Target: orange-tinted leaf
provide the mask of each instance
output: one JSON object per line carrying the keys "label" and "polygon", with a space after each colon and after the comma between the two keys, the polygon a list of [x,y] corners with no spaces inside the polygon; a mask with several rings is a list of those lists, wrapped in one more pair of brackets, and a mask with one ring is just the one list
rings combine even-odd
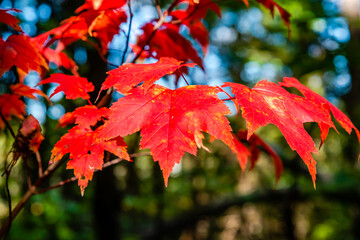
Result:
{"label": "orange-tinted leaf", "polygon": [[99,41],[103,55],[107,52],[107,45],[112,39],[114,35],[119,33],[121,23],[126,22],[127,17],[124,11],[120,9],[113,9],[97,11],[90,9],[80,13],[78,16],[74,16],[67,19],[62,22],[62,25],[47,32],[46,35],[53,35],[52,41],[59,40],[66,46],[78,40],[86,40],[90,36],[96,37]]}
{"label": "orange-tinted leaf", "polygon": [[19,131],[20,131],[21,135],[27,139],[29,149],[33,151],[33,152],[37,152],[41,143],[44,139],[44,138],[41,133],[41,129],[38,120],[31,115],[29,115],[24,121]]}
{"label": "orange-tinted leaf", "polygon": [[141,130],[142,138],[140,144],[142,149],[149,148],[154,160],[158,161],[163,172],[165,183],[167,185],[168,178],[174,165],[179,162],[185,151],[195,155],[197,151],[197,147],[202,147],[203,132],[207,132],[214,137],[221,140],[231,148],[234,152],[238,151],[235,147],[228,120],[225,115],[231,113],[222,101],[217,98],[218,88],[207,86],[188,86],[173,90],[168,89],[159,85],[155,85],[146,91],[143,87],[138,87],[131,90],[128,95],[118,100],[110,109],[109,120],[105,123],[104,128],[100,136],[106,139],[111,139],[118,136],[125,136]]}
{"label": "orange-tinted leaf", "polygon": [[27,98],[35,99],[36,97],[34,94],[40,95],[44,97],[44,98],[48,100],[48,98],[46,94],[42,91],[38,89],[35,89],[23,84],[19,83],[20,84],[15,84],[10,86],[10,87],[14,94],[16,94],[20,96],[29,97]]}
{"label": "orange-tinted leaf", "polygon": [[[20,100],[20,96],[19,96],[15,94],[2,94],[4,95],[0,95],[0,109],[1,113],[3,116],[7,121],[11,119],[11,116],[14,116],[20,119],[23,119],[25,114],[26,114],[24,102]],[[0,129],[4,129],[5,124],[2,119],[1,117],[0,119]]]}
{"label": "orange-tinted leaf", "polygon": [[157,63],[147,64],[131,64],[133,63],[123,65],[116,69],[112,70],[108,72],[109,76],[105,80],[102,86],[101,90],[104,90],[113,87],[120,92],[124,94],[140,83],[144,81],[143,86],[145,90],[149,89],[155,81],[166,75],[174,72],[184,66],[192,67],[196,64],[191,63],[187,64],[182,64],[182,62],[172,58],[167,58],[165,57],[160,59]]}
{"label": "orange-tinted leaf", "polygon": [[108,151],[123,159],[130,160],[130,159],[126,151],[126,144],[120,139],[115,139],[107,141],[99,141],[98,135],[99,129],[95,131],[91,130],[90,127],[86,128],[78,126],[75,126],[56,143],[52,151],[51,161],[54,162],[60,160],[65,154],[70,153],[69,158],[70,160],[67,165],[67,169],[74,169],[74,174],[78,181],[80,188],[83,196],[84,190],[88,183],[92,179],[94,171],[102,169],[104,154],[104,150]]}
{"label": "orange-tinted leaf", "polygon": [[[287,78],[285,77],[282,82],[279,83],[279,85],[287,87],[293,87],[299,90],[307,99],[315,104],[319,111],[326,113],[331,122],[331,112],[334,117],[347,132],[349,135],[353,128],[360,142],[360,134],[358,130],[347,116],[332,104],[323,97],[319,95],[300,83],[297,79],[293,78]],[[326,124],[319,124],[321,131],[321,137],[322,143],[326,139],[329,128],[331,127],[335,128],[335,126]]]}
{"label": "orange-tinted leaf", "polygon": [[50,98],[57,93],[63,91],[67,99],[76,99],[78,98],[89,99],[90,97],[88,93],[94,91],[94,87],[92,83],[87,80],[86,78],[68,75],[60,73],[55,73],[57,74],[52,74],[50,77],[39,82],[38,85],[50,83],[56,83],[60,84],[51,95]]}
{"label": "orange-tinted leaf", "polygon": [[1,38],[0,41],[0,77],[14,65],[26,73],[32,70],[42,73],[42,69],[48,69],[48,65],[43,57],[32,43],[28,37],[23,35],[10,35],[5,43]]}
{"label": "orange-tinted leaf", "polygon": [[333,124],[326,114],[318,109],[313,103],[305,98],[289,93],[284,89],[274,83],[264,80],[257,83],[255,87],[251,89],[243,85],[234,83],[226,83],[225,86],[230,86],[236,98],[235,102],[241,106],[242,114],[246,121],[248,129],[248,139],[260,126],[264,126],[271,123],[277,126],[284,136],[291,148],[297,152],[306,164],[312,177],[313,182],[315,187],[316,172],[315,161],[310,153],[317,153],[315,145],[311,137],[305,130],[303,124],[305,122],[317,122],[333,126]]}
{"label": "orange-tinted leaf", "polygon": [[153,31],[154,27],[153,23],[148,23],[141,28],[144,32],[138,39],[137,45],[133,46],[137,49],[139,46],[140,50],[144,45],[148,46],[147,52],[149,52],[149,55],[159,60],[162,57],[171,57],[181,61],[187,62],[191,60],[197,64],[203,69],[203,65],[202,60],[199,56],[197,52],[189,41],[181,35],[179,33],[179,27],[173,24],[165,24],[157,30],[149,43],[148,44],[148,40]]}
{"label": "orange-tinted leaf", "polygon": [[242,2],[247,6],[245,7],[249,7],[249,4],[248,0],[239,0],[238,1]]}
{"label": "orange-tinted leaf", "polygon": [[[88,31],[91,36],[95,37],[99,40],[103,55],[107,52],[107,46],[112,40],[114,35],[118,34],[120,30],[120,24],[127,21],[127,16],[123,10],[119,10],[113,9],[115,10],[108,10],[99,12],[86,12],[83,17],[87,19],[91,19],[91,23],[88,23]],[[94,18],[94,14],[97,16]]]}
{"label": "orange-tinted leaf", "polygon": [[16,17],[6,12],[11,11],[20,12],[20,10],[16,9],[12,8],[14,9],[0,9],[0,22],[8,25],[13,28],[13,29],[17,31],[22,32],[22,30],[20,26],[19,27],[19,22],[20,22]]}
{"label": "orange-tinted leaf", "polygon": [[66,127],[67,125],[72,124],[74,123],[76,118],[74,114],[74,112],[67,112],[69,113],[65,113],[59,120],[59,126],[62,127]]}
{"label": "orange-tinted leaf", "polygon": [[282,173],[283,173],[283,165],[281,160],[277,153],[256,134],[252,134],[250,138],[247,140],[247,131],[238,131],[240,132],[236,135],[240,140],[245,141],[246,139],[249,145],[249,149],[251,153],[250,162],[250,170],[252,170],[255,166],[259,158],[260,154],[260,147],[267,152],[270,156],[273,162],[275,169],[275,174],[277,183]]}

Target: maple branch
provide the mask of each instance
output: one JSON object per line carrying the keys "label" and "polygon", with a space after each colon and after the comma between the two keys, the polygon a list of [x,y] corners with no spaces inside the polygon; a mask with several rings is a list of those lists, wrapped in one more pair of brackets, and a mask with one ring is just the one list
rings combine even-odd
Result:
{"label": "maple branch", "polygon": [[155,0],[155,3],[159,18],[159,19],[163,18],[163,14],[162,14],[160,5],[158,1],[159,0]]}
{"label": "maple branch", "polygon": [[126,39],[125,47],[122,57],[121,64],[119,65],[123,65],[123,64],[125,60],[125,56],[128,49],[129,44],[130,34],[132,26],[133,14],[131,8],[131,1],[128,1],[128,5],[130,17],[129,22],[128,31]]}
{"label": "maple branch", "polygon": [[225,99],[221,99],[219,100],[226,101],[237,99],[234,97],[230,97]]}
{"label": "maple branch", "polygon": [[23,160],[25,165],[27,177],[28,188],[30,189],[32,185],[31,181],[31,177],[29,167],[27,163],[27,159],[25,157]]}
{"label": "maple branch", "polygon": [[36,157],[38,165],[38,171],[39,177],[42,177],[43,173],[42,165],[41,160],[41,156],[38,150],[37,152],[35,152]]}
{"label": "maple branch", "polygon": [[91,46],[95,48],[97,51],[100,57],[105,63],[114,67],[118,67],[117,65],[109,62],[108,61],[103,55],[101,51],[101,50],[97,44],[92,42],[93,41],[87,40],[83,40],[86,42]]}
{"label": "maple branch", "polygon": [[48,191],[62,186],[66,184],[77,180],[76,176],[72,177],[66,180],[60,182],[51,186],[40,190],[35,193],[36,194],[40,194]]}
{"label": "maple branch", "polygon": [[[10,208],[11,213],[0,229],[0,239],[4,237],[7,233],[10,228],[12,220],[18,215],[26,203],[30,198],[32,195],[36,194],[36,191],[38,187],[42,184],[44,180],[54,172],[60,166],[65,162],[64,160],[60,160],[50,165],[41,177],[31,186],[18,203],[12,211]],[[8,177],[10,175],[7,175],[7,179]],[[9,191],[8,194],[10,194]],[[10,207],[11,209],[11,204]]]}
{"label": "maple branch", "polygon": [[133,63],[137,62],[136,61],[141,55],[145,48],[150,42],[159,28],[165,21],[166,17],[170,14],[176,5],[178,4],[179,0],[176,0],[172,2],[172,3],[166,11],[164,11],[164,13],[157,23],[154,27],[153,30],[150,35],[146,42],[142,47],[141,49],[135,57],[132,62]]}
{"label": "maple branch", "polygon": [[181,69],[177,69],[186,83],[188,86],[190,85],[186,79],[183,74],[180,70]]}
{"label": "maple branch", "polygon": [[[12,214],[12,207],[11,196],[9,186],[9,179],[10,173],[5,170],[6,174],[6,178],[5,185],[6,192],[8,199],[8,208],[9,216],[13,215]],[[12,219],[10,219],[8,223],[8,227],[4,232],[5,236],[7,236],[11,226]],[[3,236],[0,231],[0,237]],[[5,240],[5,237],[4,238]]]}
{"label": "maple branch", "polygon": [[[76,177],[72,177],[70,178],[65,180],[51,186],[37,191],[35,194],[40,194],[48,191],[62,186],[66,184],[77,180],[77,178]],[[124,160],[123,158],[117,158],[107,162],[102,165],[102,169],[112,166]],[[130,157],[147,156],[151,153],[147,152],[139,152],[141,153],[136,153],[130,154]],[[101,170],[96,170],[93,172],[97,172]]]}
{"label": "maple branch", "polygon": [[1,110],[0,112],[0,116],[2,120],[3,121],[10,132],[14,139],[16,139],[16,135],[14,131],[9,123],[3,115]]}

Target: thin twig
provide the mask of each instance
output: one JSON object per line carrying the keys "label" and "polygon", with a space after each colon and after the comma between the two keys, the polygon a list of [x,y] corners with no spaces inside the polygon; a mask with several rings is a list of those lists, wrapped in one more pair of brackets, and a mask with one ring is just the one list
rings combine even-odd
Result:
{"label": "thin twig", "polygon": [[[9,216],[12,216],[12,207],[11,196],[9,186],[9,182],[10,172],[7,172],[9,171],[5,169],[6,177],[5,185],[7,197],[8,197],[8,208]],[[4,240],[5,239],[9,232],[11,226],[12,220],[13,219],[9,217],[7,223],[8,221],[8,228],[6,229],[5,230],[3,234],[5,235],[0,234],[0,238],[2,236],[4,236]]]}
{"label": "thin twig", "polygon": [[128,1],[128,5],[130,17],[129,22],[128,31],[127,35],[125,48],[122,56],[121,65],[123,64],[125,60],[125,56],[128,49],[130,36],[132,26],[133,14],[131,8],[131,1]]}
{"label": "thin twig", "polygon": [[118,67],[117,65],[109,62],[108,61],[103,55],[101,51],[101,50],[98,45],[89,40],[83,40],[91,46],[95,48],[98,52],[99,56],[105,63],[114,67]]}
{"label": "thin twig", "polygon": [[140,50],[132,61],[132,63],[135,63],[136,61],[141,55],[145,48],[150,42],[159,28],[165,21],[166,17],[170,14],[176,5],[178,4],[179,0],[174,0],[167,10],[164,13],[161,19],[160,17],[159,20],[155,26],[154,27],[152,32],[146,42],[142,47],[141,50]]}
{"label": "thin twig", "polygon": [[3,121],[10,132],[14,139],[16,139],[16,135],[14,131],[9,123],[3,115],[0,107],[0,116],[2,120]]}
{"label": "thin twig", "polygon": [[[36,194],[38,194],[43,193],[48,191],[62,186],[66,184],[77,180],[77,178],[76,177],[72,177],[70,178],[65,180],[51,186],[37,191]],[[103,169],[114,165],[124,160],[123,158],[117,158],[110,161],[104,163],[102,167]],[[130,157],[147,156],[151,153],[147,152],[139,152],[141,153],[136,153],[130,154]],[[96,170],[93,172],[97,172],[100,170]]]}
{"label": "thin twig", "polygon": [[188,86],[190,85],[186,79],[183,74],[180,70],[181,69],[177,69],[186,83]]}
{"label": "thin twig", "polygon": [[[6,234],[10,228],[12,220],[18,215],[26,203],[30,198],[31,196],[35,194],[37,189],[49,175],[51,175],[58,167],[62,165],[65,161],[61,160],[50,165],[44,173],[42,177],[38,179],[32,187],[26,192],[22,198],[11,212],[11,213],[6,221],[5,221],[0,230],[0,239],[2,239]],[[8,174],[7,177],[8,179]]]}
{"label": "thin twig", "polygon": [[155,0],[155,3],[159,18],[159,19],[163,18],[163,14],[162,14],[160,5],[158,1],[159,0]]}
{"label": "thin twig", "polygon": [[39,152],[38,151],[36,152],[35,153],[38,165],[38,169],[39,177],[42,177],[43,173],[42,165],[41,156]]}
{"label": "thin twig", "polygon": [[230,97],[225,99],[219,99],[222,101],[227,101],[237,99],[234,97]]}
{"label": "thin twig", "polygon": [[51,186],[37,191],[36,194],[40,194],[48,191],[62,186],[66,184],[77,180],[77,178],[75,177],[71,177],[73,178],[70,178],[66,180],[60,182],[56,184]]}
{"label": "thin twig", "polygon": [[29,167],[27,163],[27,158],[23,158],[23,161],[25,165],[27,177],[28,188],[30,189],[32,187],[31,178]]}

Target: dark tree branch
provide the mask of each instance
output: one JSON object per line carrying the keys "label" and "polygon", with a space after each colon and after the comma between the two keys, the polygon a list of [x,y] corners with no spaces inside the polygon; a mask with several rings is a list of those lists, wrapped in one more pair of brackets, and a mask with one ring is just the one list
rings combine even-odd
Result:
{"label": "dark tree branch", "polygon": [[128,6],[130,17],[129,21],[128,32],[127,34],[125,47],[122,57],[121,64],[119,65],[122,65],[125,61],[125,56],[128,50],[129,43],[131,30],[132,26],[133,14],[131,8],[131,1],[128,1]]}
{"label": "dark tree branch", "polygon": [[137,62],[136,61],[141,55],[145,48],[150,42],[161,25],[165,22],[165,18],[169,15],[177,4],[178,4],[179,0],[174,0],[167,10],[162,14],[162,18],[159,18],[159,20],[155,26],[154,26],[153,30],[150,35],[146,42],[142,47],[141,49],[135,57],[132,62],[133,63]]}

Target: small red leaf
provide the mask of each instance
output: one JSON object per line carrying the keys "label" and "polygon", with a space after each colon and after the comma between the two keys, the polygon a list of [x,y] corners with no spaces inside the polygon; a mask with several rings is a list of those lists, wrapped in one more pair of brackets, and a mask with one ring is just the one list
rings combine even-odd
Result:
{"label": "small red leaf", "polygon": [[37,49],[31,42],[30,38],[24,35],[13,35],[15,34],[9,36],[5,43],[0,37],[0,77],[13,66],[15,66],[23,71],[23,72],[27,73],[32,70],[42,73],[42,69],[48,69],[48,65],[43,57]]}
{"label": "small red leaf", "polygon": [[19,83],[20,84],[15,84],[10,86],[10,87],[14,94],[16,94],[20,96],[29,97],[27,98],[35,99],[36,97],[34,94],[40,95],[44,97],[45,99],[49,100],[46,94],[42,91],[38,89],[35,89],[23,84]]}
{"label": "small red leaf", "polygon": [[77,125],[84,126],[92,126],[96,125],[98,121],[99,121],[103,118],[107,118],[109,113],[109,109],[104,107],[99,109],[96,106],[92,105],[88,105],[86,106],[78,107],[76,110],[70,113],[65,114],[61,121],[59,120],[63,124],[61,125],[66,125],[72,123],[79,124]]}
{"label": "small red leaf", "polygon": [[[7,121],[11,119],[11,116],[14,116],[20,119],[23,119],[25,114],[26,114],[25,106],[24,102],[20,100],[20,96],[19,95],[11,94],[2,94],[4,95],[0,95],[0,110],[2,115]],[[5,123],[3,121],[1,117],[0,120],[0,129],[2,129],[5,127]]]}
{"label": "small red leaf", "polygon": [[92,179],[94,171],[102,169],[104,154],[104,150],[108,151],[123,159],[130,160],[130,159],[126,151],[126,144],[122,141],[116,139],[107,141],[99,141],[98,133],[100,129],[94,131],[88,128],[77,126],[75,126],[56,143],[52,151],[51,161],[54,162],[60,160],[65,154],[70,153],[69,159],[70,160],[67,165],[67,169],[74,169],[74,174],[77,179],[83,196],[84,190],[88,183]]}
{"label": "small red leaf", "polygon": [[[179,27],[173,24],[165,23],[153,34],[154,30],[154,23],[148,23],[141,28],[145,32],[140,36],[139,36],[137,44],[133,47],[136,49],[138,48],[142,49],[144,47],[148,46],[147,52],[149,52],[149,55],[157,59],[164,57],[171,57],[181,61],[187,62],[191,60],[197,64],[204,70],[202,60],[199,56],[197,52],[193,47],[191,43],[179,33]],[[147,41],[152,33],[153,35],[150,42]]]}
{"label": "small red leaf", "polygon": [[195,65],[194,63],[182,64],[182,62],[172,58],[162,57],[157,63],[147,64],[131,64],[133,63],[123,65],[116,69],[112,70],[108,72],[109,76],[105,80],[102,86],[101,90],[104,90],[113,87],[120,92],[124,94],[140,83],[144,81],[143,86],[145,90],[149,89],[155,81],[166,75],[174,72],[184,66],[192,67]]}
{"label": "small red leaf", "polygon": [[[257,135],[256,134],[252,134],[250,138],[249,140],[248,138],[249,149],[251,153],[250,164],[250,170],[252,170],[255,166],[259,158],[260,154],[260,147],[267,152],[270,156],[273,162],[275,170],[276,181],[277,183],[280,178],[280,177],[283,172],[283,166],[282,161],[275,151],[267,144]],[[247,131],[240,131],[237,135],[238,138],[243,141],[247,140]]]}
{"label": "small red leaf", "polygon": [[18,19],[14,16],[6,12],[11,11],[20,12],[20,10],[16,9],[12,8],[14,9],[0,9],[0,22],[8,25],[13,28],[13,29],[17,31],[22,32],[22,30],[20,26],[19,25],[19,19]]}
{"label": "small red leaf", "polygon": [[63,91],[67,99],[76,99],[78,98],[89,99],[90,97],[88,93],[94,91],[94,87],[92,83],[87,80],[86,78],[68,75],[67,75],[60,73],[55,73],[57,74],[53,74],[48,78],[39,82],[37,85],[45,84],[50,83],[56,83],[60,84],[51,95],[50,98],[57,93]]}

